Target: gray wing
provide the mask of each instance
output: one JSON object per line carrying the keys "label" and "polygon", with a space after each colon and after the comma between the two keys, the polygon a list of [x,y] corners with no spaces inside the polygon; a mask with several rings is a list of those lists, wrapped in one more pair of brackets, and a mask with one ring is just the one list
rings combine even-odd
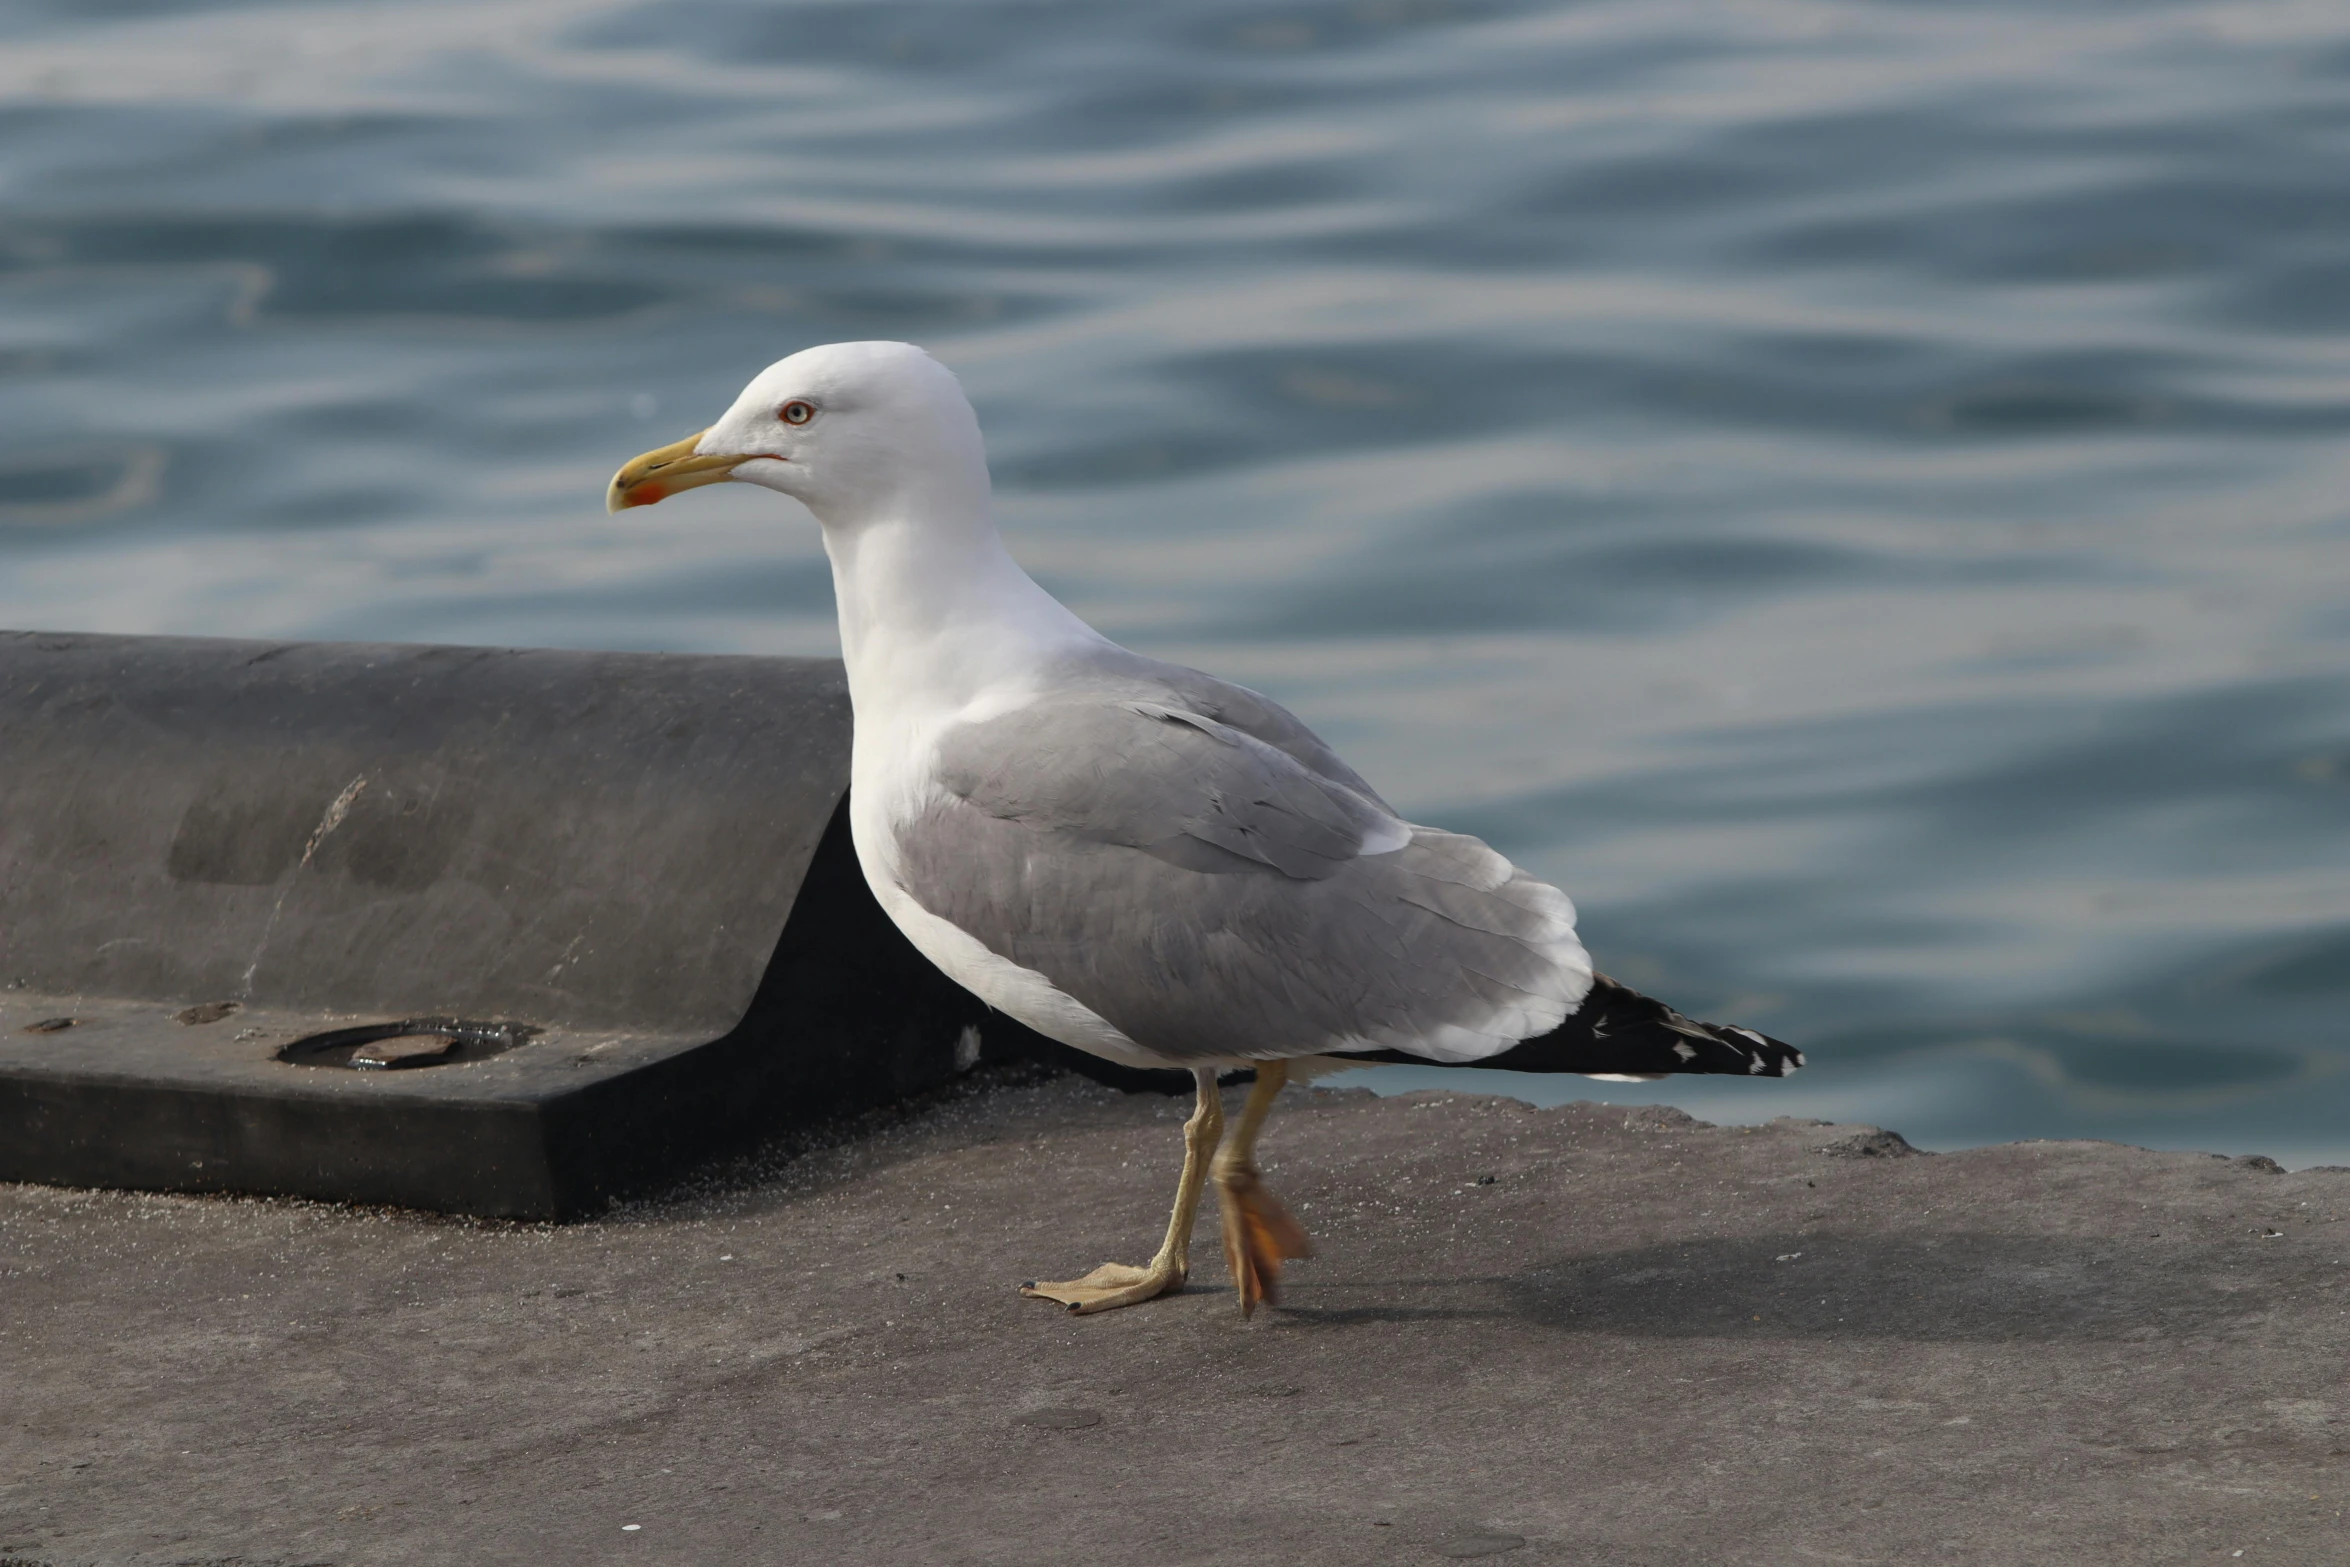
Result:
{"label": "gray wing", "polygon": [[1556,1026],[1590,986],[1565,895],[1525,875],[1475,839],[1402,823],[1340,765],[1332,777],[1278,744],[1172,701],[1092,692],[1059,697],[951,731],[940,741],[933,801],[898,829],[899,872],[913,898],[1008,960],[1035,971],[1140,1044],[1173,1060],[1239,1056],[1265,1058],[1386,1047],[1442,1060],[1474,1060]]}
{"label": "gray wing", "polygon": [[1292,758],[1317,777],[1338,783],[1384,809],[1390,809],[1374,790],[1301,720],[1265,695],[1194,669],[1145,657],[1119,646],[1087,647],[1052,670],[1052,689],[1164,704],[1217,721],[1261,741]]}
{"label": "gray wing", "polygon": [[1051,838],[1117,845],[1205,872],[1266,867],[1298,880],[1324,878],[1363,853],[1392,851],[1408,841],[1411,830],[1382,805],[1340,781],[1318,775],[1266,741],[1213,718],[1156,700],[1083,695],[1046,701],[948,733],[934,765],[941,786],[991,817],[1034,825]]}

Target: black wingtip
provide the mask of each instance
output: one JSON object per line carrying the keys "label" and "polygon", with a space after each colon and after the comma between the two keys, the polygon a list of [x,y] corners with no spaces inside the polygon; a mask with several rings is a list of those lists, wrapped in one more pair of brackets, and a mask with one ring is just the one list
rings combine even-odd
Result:
{"label": "black wingtip", "polygon": [[1459,1063],[1435,1063],[1398,1051],[1380,1051],[1373,1059],[1533,1072],[1637,1076],[1707,1074],[1784,1077],[1806,1064],[1801,1050],[1748,1027],[1702,1023],[1602,975],[1595,975],[1592,989],[1577,1010],[1550,1033],[1522,1041],[1497,1055]]}

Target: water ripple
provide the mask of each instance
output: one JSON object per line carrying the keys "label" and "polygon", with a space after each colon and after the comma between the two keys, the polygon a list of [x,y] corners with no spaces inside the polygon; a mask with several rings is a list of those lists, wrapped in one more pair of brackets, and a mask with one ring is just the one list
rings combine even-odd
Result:
{"label": "water ripple", "polygon": [[1800,1111],[1888,1120],[1930,1145],[2021,1135],[2104,1135],[2346,1161],[2350,623],[2338,587],[2350,524],[2350,230],[2340,219],[2350,17],[2319,6],[1866,5],[1829,0],[1307,0],[1144,7],[890,0],[329,0],[318,5],[48,0],[0,16],[0,624],[783,651],[831,646],[827,577],[807,526],[753,494],[712,491],[651,521],[599,512],[615,461],[703,423],[761,363],[811,341],[876,334],[924,340],[963,373],[989,427],[1006,525],[1041,576],[1114,634],[1269,688],[1309,714],[1406,808],[1482,832],[1575,891],[1606,967],[1809,1044],[1817,1067],[1794,1084],[1575,1089],[1735,1115]]}

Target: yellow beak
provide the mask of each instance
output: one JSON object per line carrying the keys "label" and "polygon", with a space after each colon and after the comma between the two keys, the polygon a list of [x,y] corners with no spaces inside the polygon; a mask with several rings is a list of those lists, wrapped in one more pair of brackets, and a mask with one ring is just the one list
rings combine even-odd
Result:
{"label": "yellow beak", "polygon": [[705,432],[700,432],[632,459],[615,473],[607,492],[608,512],[656,503],[679,491],[724,481],[748,456],[732,454],[695,455],[694,448]]}

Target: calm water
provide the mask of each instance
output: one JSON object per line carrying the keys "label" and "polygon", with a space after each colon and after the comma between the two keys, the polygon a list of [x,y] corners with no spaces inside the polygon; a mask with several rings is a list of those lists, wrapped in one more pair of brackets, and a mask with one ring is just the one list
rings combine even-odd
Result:
{"label": "calm water", "polygon": [[1704,1015],[1751,1022],[1809,1046],[1816,1067],[1791,1084],[1567,1085],[1567,1095],[1671,1100],[1718,1120],[1788,1112],[1878,1119],[1928,1146],[2080,1134],[2350,1164],[2350,7],[2333,4],[1844,4],[1789,0],[1620,0],[1616,3],[733,4],[515,0],[281,6],[62,0],[0,11],[0,626],[805,653],[833,647],[828,585],[811,525],[747,489],[609,519],[600,490],[619,460],[705,424],[766,361],[813,342],[880,335],[922,341],[962,372],[991,434],[1007,533],[1039,576],[1115,637],[1277,693],[1414,815],[1478,832],[1575,893],[1602,966]]}

